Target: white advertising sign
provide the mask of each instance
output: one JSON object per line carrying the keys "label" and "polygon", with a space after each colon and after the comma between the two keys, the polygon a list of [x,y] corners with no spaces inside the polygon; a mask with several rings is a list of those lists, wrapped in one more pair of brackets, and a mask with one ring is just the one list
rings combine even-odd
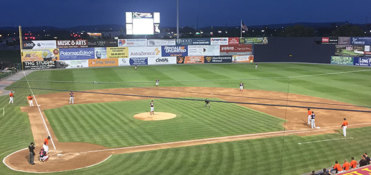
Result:
{"label": "white advertising sign", "polygon": [[129,53],[129,57],[160,57],[161,55],[161,47],[129,47],[128,51]]}
{"label": "white advertising sign", "polygon": [[57,48],[56,41],[57,40],[34,40],[30,41],[25,41],[23,44],[23,49],[53,49]]}
{"label": "white advertising sign", "polygon": [[131,46],[138,47],[146,47],[147,45],[147,39],[119,39],[118,42],[118,47],[127,47]]}
{"label": "white advertising sign", "polygon": [[59,66],[64,67],[68,69],[73,68],[88,68],[89,66],[88,60],[59,60],[61,61],[57,61],[59,62]]}
{"label": "white advertising sign", "polygon": [[213,45],[228,45],[229,41],[228,43],[228,37],[222,37],[220,38],[211,38],[210,40],[210,44]]}
{"label": "white advertising sign", "polygon": [[220,54],[220,46],[218,45],[189,45],[188,48],[188,56],[219,56]]}
{"label": "white advertising sign", "polygon": [[130,58],[120,58],[118,59],[119,65],[120,66],[130,66]]}
{"label": "white advertising sign", "polygon": [[149,39],[148,42],[148,44],[146,45],[151,46],[163,46],[176,45],[176,43],[175,39]]}
{"label": "white advertising sign", "polygon": [[148,60],[148,65],[157,65],[172,64],[177,64],[177,58],[175,57],[149,57]]}

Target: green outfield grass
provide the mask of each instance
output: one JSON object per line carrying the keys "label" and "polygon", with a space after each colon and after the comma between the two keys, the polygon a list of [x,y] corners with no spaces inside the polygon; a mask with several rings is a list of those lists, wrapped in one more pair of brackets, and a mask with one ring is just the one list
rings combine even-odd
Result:
{"label": "green outfield grass", "polygon": [[226,103],[213,103],[211,108],[204,107],[204,103],[199,101],[184,101],[163,99],[155,100],[156,111],[173,113],[177,115],[175,119],[151,122],[138,120],[132,117],[136,114],[149,111],[149,100],[142,100],[118,102],[87,104],[74,105],[45,111],[46,115],[52,126],[59,140],[65,142],[88,142],[111,147],[118,147],[170,142],[177,141],[224,136],[274,131],[283,130],[282,124],[284,120],[234,104]]}
{"label": "green outfield grass", "polygon": [[[167,66],[153,66],[139,67],[138,71],[130,67],[103,68],[45,71],[35,72],[28,76],[30,83],[33,88],[41,88],[79,90],[110,88],[141,87],[145,87],[154,86],[155,80],[159,78],[161,86],[216,87],[238,88],[240,81],[245,82],[247,89],[257,89],[295,93],[326,98],[361,105],[371,106],[371,81],[369,81],[371,76],[371,69],[359,67],[309,64],[269,63],[263,63],[259,65],[259,70],[254,70],[254,65],[246,64],[179,65]],[[28,88],[26,82],[18,82],[12,86]],[[54,91],[41,91],[35,90],[35,93],[50,93]],[[362,71],[360,72],[347,72],[349,71]]]}
{"label": "green outfield grass", "polygon": [[[32,73],[28,77],[32,88],[42,88],[81,90],[108,88],[143,87],[153,86],[156,79],[160,79],[160,86],[185,86],[220,87],[237,88],[240,81],[246,82],[247,88],[295,93],[337,100],[354,104],[371,106],[371,69],[359,67],[305,64],[289,64],[285,63],[275,64],[259,64],[259,70],[254,70],[254,65],[242,64],[161,66],[140,67],[136,72],[132,67],[68,70],[42,71]],[[300,174],[328,167],[336,160],[342,161],[354,155],[358,160],[362,152],[371,152],[370,134],[371,128],[348,129],[348,136],[354,138],[346,140],[336,140],[302,144],[297,143],[343,138],[339,133],[304,137],[290,136],[233,142],[154,151],[138,153],[115,155],[104,163],[90,168],[57,174],[123,174],[138,175],[159,174],[163,175],[184,174],[231,174],[235,175],[246,174],[294,174]],[[226,110],[227,116],[233,116],[239,119],[237,124],[230,121],[225,124],[218,118],[206,118],[201,115],[211,113],[202,107],[202,102],[197,112],[188,111],[179,105],[177,110],[163,105],[171,102],[167,100],[161,100],[155,110],[162,108],[177,113],[183,110],[188,112],[189,117],[181,116],[172,120],[155,122],[143,122],[132,119],[129,113],[122,115],[122,110],[134,112],[138,109],[148,108],[148,101],[138,101],[133,102],[119,102],[79,105],[74,105],[47,111],[47,116],[62,142],[64,137],[74,141],[83,141],[96,143],[111,147],[129,145],[163,142],[177,140],[243,133],[265,132],[270,128],[281,129],[278,125],[281,121],[275,118],[275,122],[270,121],[272,127],[244,127],[244,117],[237,114],[231,114]],[[16,89],[15,99],[16,105],[7,105],[8,97],[0,97],[0,105],[5,106],[7,112],[2,116],[0,107],[0,155],[1,159],[12,152],[27,147],[32,140],[32,136],[27,115],[21,112],[19,107],[26,105],[26,96],[30,93],[25,81],[19,81],[7,89]],[[255,120],[254,112],[231,103],[227,110],[236,110],[243,111]],[[0,163],[0,174],[23,174],[10,170]],[[33,89],[36,94],[57,92],[52,90],[48,91]],[[180,123],[195,124],[187,134],[186,127]],[[179,132],[169,133],[164,132],[172,130],[183,130],[184,135],[177,135]],[[133,134],[146,134],[136,139],[130,139]],[[178,124],[178,128],[163,128],[170,124]],[[231,125],[226,128],[211,129],[218,126],[224,126],[228,123]],[[130,107],[129,103],[138,103],[138,108]],[[109,121],[119,123],[123,125],[111,126]],[[175,101],[170,104],[186,103],[182,101]],[[123,103],[128,103],[128,108],[122,108]],[[214,106],[226,104],[213,104],[211,111],[214,111]],[[73,118],[76,123],[68,126]],[[223,110],[217,109],[216,113],[223,113]],[[93,111],[104,117],[100,119]],[[265,119],[270,117],[260,113]],[[99,107],[107,110],[98,111]],[[187,103],[187,107],[195,105]],[[165,134],[166,138],[158,137]],[[92,84],[93,80],[99,84]],[[63,127],[70,127],[64,131]],[[359,71],[350,73],[347,71]]]}

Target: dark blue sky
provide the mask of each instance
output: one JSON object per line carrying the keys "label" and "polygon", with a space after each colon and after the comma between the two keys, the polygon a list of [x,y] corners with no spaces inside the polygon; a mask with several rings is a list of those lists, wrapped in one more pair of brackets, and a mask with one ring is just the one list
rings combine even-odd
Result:
{"label": "dark blue sky", "polygon": [[[371,23],[371,0],[356,0],[352,1],[348,0],[180,0],[180,22],[181,26],[203,27],[204,26],[225,26],[223,25],[235,26],[239,25],[241,19],[248,25],[275,24],[301,22],[321,22],[348,21],[352,23]],[[124,11],[130,11],[148,12],[159,11],[161,14],[161,26],[176,26],[176,0],[0,0],[0,26],[44,26],[69,27],[81,25],[112,24],[124,24]]]}

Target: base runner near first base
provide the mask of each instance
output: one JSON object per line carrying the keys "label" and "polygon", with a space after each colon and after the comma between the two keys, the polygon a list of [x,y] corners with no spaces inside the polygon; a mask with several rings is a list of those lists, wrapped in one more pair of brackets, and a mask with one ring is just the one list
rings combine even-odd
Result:
{"label": "base runner near first base", "polygon": [[154,102],[153,99],[150,103],[150,115],[154,115]]}
{"label": "base runner near first base", "polygon": [[312,111],[311,120],[311,127],[312,129],[316,128],[315,121],[315,116],[314,111]]}
{"label": "base runner near first base", "polygon": [[348,124],[348,122],[345,117],[344,120],[341,126],[343,130],[343,136],[346,137],[346,131]]}

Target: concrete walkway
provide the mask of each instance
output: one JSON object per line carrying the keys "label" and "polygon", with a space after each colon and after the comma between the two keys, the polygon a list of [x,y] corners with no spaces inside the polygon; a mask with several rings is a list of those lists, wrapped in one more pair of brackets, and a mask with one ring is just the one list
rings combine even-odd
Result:
{"label": "concrete walkway", "polygon": [[16,73],[4,78],[0,80],[0,96],[4,95],[8,95],[9,93],[9,91],[4,89],[9,86],[15,82],[23,78],[24,78],[24,74],[28,75],[29,74],[33,72],[35,70],[26,70],[24,71],[19,71]]}

